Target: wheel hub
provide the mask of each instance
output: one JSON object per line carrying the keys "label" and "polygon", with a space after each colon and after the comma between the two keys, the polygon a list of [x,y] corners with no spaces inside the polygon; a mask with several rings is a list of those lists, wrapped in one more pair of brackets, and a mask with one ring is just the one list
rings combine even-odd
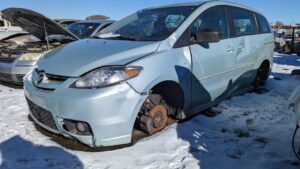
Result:
{"label": "wheel hub", "polygon": [[149,114],[150,120],[152,121],[151,126],[148,126],[148,130],[152,131],[149,133],[153,134],[165,128],[167,124],[167,111],[165,107],[161,105],[157,105],[150,109]]}
{"label": "wheel hub", "polygon": [[164,122],[164,118],[162,113],[160,112],[156,112],[153,118],[153,126],[154,128],[158,128],[162,126]]}
{"label": "wheel hub", "polygon": [[146,111],[145,116],[144,114],[141,118],[141,128],[146,132],[151,135],[156,133],[160,131],[166,127],[168,119],[167,112],[166,108],[162,105],[153,105],[153,107]]}

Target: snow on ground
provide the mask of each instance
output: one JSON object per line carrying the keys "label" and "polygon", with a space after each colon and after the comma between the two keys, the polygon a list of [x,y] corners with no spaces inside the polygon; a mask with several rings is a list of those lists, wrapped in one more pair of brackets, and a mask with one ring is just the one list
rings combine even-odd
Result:
{"label": "snow on ground", "polygon": [[296,161],[291,148],[291,139],[293,130],[295,126],[295,117],[287,108],[289,95],[300,82],[300,77],[290,77],[289,75],[293,69],[300,68],[300,60],[295,56],[276,55],[274,59],[274,66],[272,75],[266,86],[269,90],[266,94],[247,93],[243,95],[226,100],[213,109],[222,112],[214,118],[200,115],[181,123],[172,125],[160,133],[143,139],[134,145],[129,147],[107,151],[90,152],[67,149],[47,136],[38,131],[28,118],[28,112],[22,89],[9,88],[0,84],[0,168],[6,169],[60,168],[79,168],[102,169],[113,168],[120,169],[124,168],[131,169],[195,169],[199,168],[204,169],[293,169],[300,168],[300,164]]}

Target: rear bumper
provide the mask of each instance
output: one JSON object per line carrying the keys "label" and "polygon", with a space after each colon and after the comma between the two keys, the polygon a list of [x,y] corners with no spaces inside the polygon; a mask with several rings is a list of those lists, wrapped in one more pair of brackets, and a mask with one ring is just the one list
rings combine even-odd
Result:
{"label": "rear bumper", "polygon": [[[68,138],[73,138],[91,147],[110,146],[126,144],[131,142],[133,128],[135,120],[140,108],[147,97],[135,92],[130,86],[125,83],[105,88],[97,89],[72,89],[68,87],[73,81],[67,81],[54,91],[49,91],[37,88],[32,84],[30,75],[24,79],[24,88],[25,96],[32,102],[43,109],[51,113],[56,126],[56,130],[43,123],[34,117],[34,113],[30,110],[30,115],[36,123],[47,130],[64,136]],[[92,135],[78,135],[66,130],[64,126],[64,119],[69,120],[80,121],[88,123],[92,131]]]}

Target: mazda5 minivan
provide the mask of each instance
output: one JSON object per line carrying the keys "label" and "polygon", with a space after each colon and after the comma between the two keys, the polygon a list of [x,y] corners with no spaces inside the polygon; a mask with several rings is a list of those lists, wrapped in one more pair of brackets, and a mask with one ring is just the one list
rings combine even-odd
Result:
{"label": "mazda5 minivan", "polygon": [[37,124],[52,132],[76,139],[85,144],[92,147],[126,144],[131,142],[133,129],[137,129],[152,135],[164,129],[168,123],[169,118],[181,120],[192,116],[217,104],[227,98],[247,92],[267,80],[272,66],[272,58],[274,46],[274,37],[267,20],[261,13],[247,7],[234,3],[218,1],[179,4],[143,9],[115,23],[103,30],[96,36],[89,39],[79,40],[57,48],[43,56],[38,62],[34,71],[26,76],[24,82],[24,88],[30,111],[30,115]]}

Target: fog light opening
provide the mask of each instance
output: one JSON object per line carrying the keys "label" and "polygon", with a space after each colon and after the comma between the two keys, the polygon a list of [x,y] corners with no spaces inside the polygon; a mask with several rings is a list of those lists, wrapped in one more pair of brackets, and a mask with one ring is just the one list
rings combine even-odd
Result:
{"label": "fog light opening", "polygon": [[86,133],[88,131],[88,127],[85,123],[79,122],[77,122],[76,125],[77,130],[83,133]]}
{"label": "fog light opening", "polygon": [[64,124],[63,126],[66,131],[72,133],[72,134],[81,135],[92,135],[92,132],[90,127],[88,123],[79,121],[69,120],[64,119]]}

